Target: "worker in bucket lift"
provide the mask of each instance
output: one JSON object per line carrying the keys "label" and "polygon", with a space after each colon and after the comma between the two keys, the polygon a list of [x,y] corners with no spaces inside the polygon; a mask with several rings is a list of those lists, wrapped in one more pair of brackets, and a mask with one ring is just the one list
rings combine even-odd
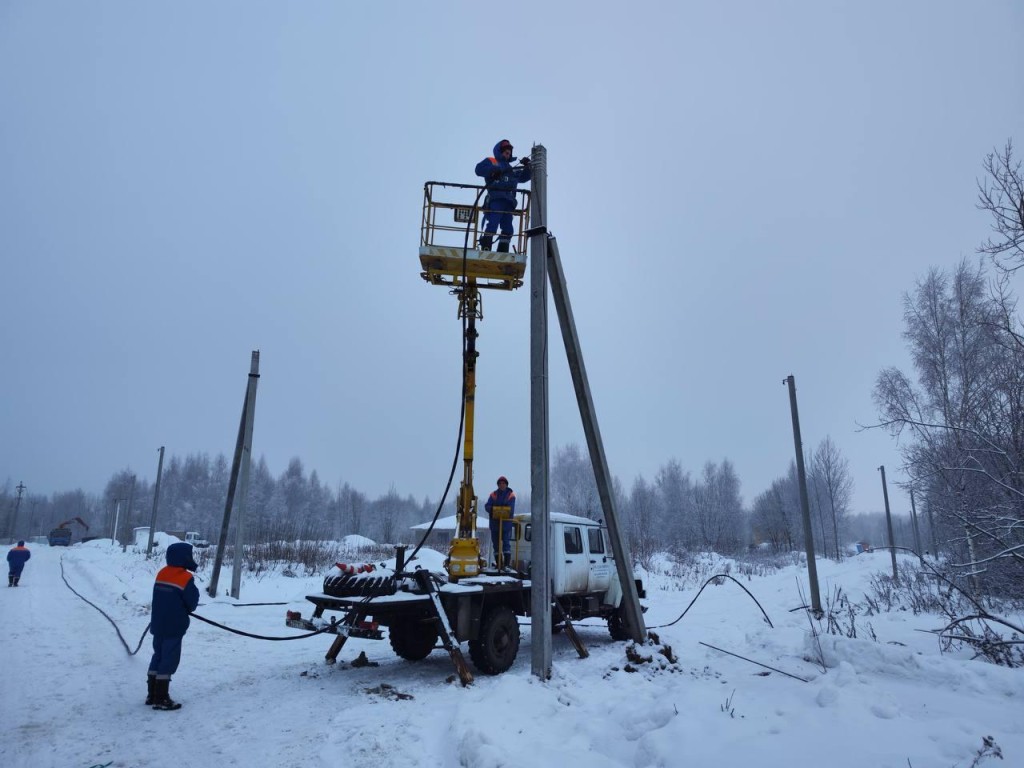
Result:
{"label": "worker in bucket lift", "polygon": [[[498,563],[498,552],[502,552],[502,563],[507,566],[511,557],[511,538],[513,530],[511,519],[514,514],[516,497],[505,476],[500,476],[497,481],[497,489],[491,493],[485,504],[485,509],[489,516],[489,528],[491,536],[492,549],[496,566]],[[508,507],[507,517],[501,519],[495,515],[495,507]],[[499,533],[501,549],[499,549]]]}
{"label": "worker in bucket lift", "polygon": [[30,550],[26,547],[24,541],[20,540],[7,554],[7,559],[9,566],[9,587],[17,587],[25,564],[29,560],[31,556]]}
{"label": "worker in bucket lift", "polygon": [[154,650],[147,675],[148,689],[146,704],[157,710],[178,710],[182,705],[172,700],[169,695],[169,683],[179,664],[183,638],[190,624],[189,614],[198,607],[199,593],[192,574],[198,567],[193,557],[193,546],[182,541],[168,546],[166,553],[167,565],[157,574],[153,592],[151,623]]}
{"label": "worker in bucket lift", "polygon": [[531,179],[530,159],[525,157],[520,160],[521,167],[512,167],[516,159],[513,155],[513,145],[507,140],[501,140],[493,148],[494,156],[486,158],[476,165],[475,171],[476,175],[484,178],[487,191],[484,204],[484,234],[480,239],[479,245],[481,250],[490,250],[494,236],[500,225],[501,233],[498,239],[497,252],[508,252],[513,231],[512,214],[516,207],[517,185]]}

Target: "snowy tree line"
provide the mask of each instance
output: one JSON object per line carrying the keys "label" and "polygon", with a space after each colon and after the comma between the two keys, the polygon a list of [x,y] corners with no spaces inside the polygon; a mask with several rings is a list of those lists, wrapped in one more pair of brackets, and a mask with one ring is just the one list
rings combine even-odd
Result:
{"label": "snowy tree line", "polygon": [[[384,542],[408,540],[408,527],[431,517],[435,509],[427,499],[419,502],[410,496],[401,497],[394,487],[374,500],[345,482],[332,489],[321,482],[315,469],[307,474],[300,459],[293,458],[284,472],[275,478],[263,457],[252,465],[245,514],[246,540],[254,542],[301,539],[337,539],[354,532]],[[130,539],[133,527],[150,525],[155,490],[153,482],[126,469],[114,473],[99,496],[78,490],[45,496],[29,493],[21,500],[17,536],[44,534],[59,523],[80,516],[89,526],[88,532],[71,523],[76,540],[88,536]],[[157,523],[157,530],[195,530],[215,543],[219,535],[224,515],[231,466],[223,453],[212,459],[205,453],[182,456],[171,455],[164,467],[161,482]],[[10,480],[0,488],[1,509],[13,510],[14,501]],[[8,529],[12,523],[8,512]]]}
{"label": "snowy tree line", "polygon": [[[657,470],[652,482],[639,475],[627,493],[618,478],[614,482],[615,505],[625,523],[634,556],[643,560],[658,550],[738,552],[763,542],[778,552],[802,547],[801,518],[794,466],[745,509],[740,494],[740,481],[730,461],[708,462],[694,477],[673,458]],[[293,458],[284,472],[275,478],[263,457],[252,465],[245,515],[246,539],[253,542],[302,539],[337,540],[348,534],[360,534],[382,543],[410,542],[415,536],[409,527],[432,519],[439,502],[400,495],[394,487],[374,499],[345,481],[332,488],[321,481],[316,469],[307,473],[300,459]],[[59,523],[79,516],[91,527],[86,532],[71,524],[77,541],[84,536],[113,537],[127,542],[134,527],[150,525],[155,488],[150,480],[125,469],[113,473],[99,497],[79,490],[46,496],[29,493],[21,501],[17,535],[43,535]],[[157,526],[159,530],[195,530],[213,542],[220,535],[231,466],[223,454],[212,458],[205,454],[170,455],[161,479]],[[850,537],[845,528],[852,486],[846,461],[827,437],[814,454],[809,476],[818,552],[834,555]],[[571,444],[556,449],[551,466],[551,507],[556,511],[597,519],[604,517],[589,457],[579,445]],[[8,527],[15,497],[9,480],[0,489],[0,508],[8,510]],[[528,492],[518,492],[517,511],[529,511],[530,503]],[[454,499],[449,497],[442,514],[454,514]]]}
{"label": "snowy tree line", "polygon": [[[674,458],[660,467],[650,481],[641,475],[634,479],[628,493],[616,478],[613,489],[616,509],[621,510],[634,558],[643,563],[657,551],[713,551],[730,555],[762,545],[777,553],[803,548],[802,519],[795,463],[767,489],[755,497],[749,509],[743,503],[739,478],[730,460],[707,461],[696,478]],[[848,527],[853,485],[848,463],[830,438],[823,439],[808,465],[808,489],[816,553],[840,558],[844,545],[863,534]],[[597,519],[603,516],[590,460],[576,444],[557,449],[551,467],[551,505],[556,510]]]}

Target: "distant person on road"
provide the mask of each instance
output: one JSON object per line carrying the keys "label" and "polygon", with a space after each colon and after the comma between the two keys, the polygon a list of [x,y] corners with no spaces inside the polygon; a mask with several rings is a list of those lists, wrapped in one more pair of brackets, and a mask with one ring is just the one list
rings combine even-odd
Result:
{"label": "distant person on road", "polygon": [[26,548],[24,540],[19,540],[16,546],[9,550],[7,556],[7,560],[9,564],[9,587],[18,587],[20,578],[25,565],[31,556],[30,550]]}
{"label": "distant person on road", "polygon": [[169,546],[166,551],[167,565],[157,574],[153,592],[151,631],[153,638],[153,654],[147,675],[148,689],[146,703],[155,709],[167,711],[181,709],[181,704],[172,700],[169,695],[169,683],[179,664],[183,638],[190,624],[189,614],[198,607],[199,593],[192,574],[198,567],[193,557],[193,549],[190,544],[179,542]]}
{"label": "distant person on road", "polygon": [[[502,553],[501,565],[508,565],[511,558],[511,539],[513,528],[511,519],[514,514],[516,498],[514,492],[509,486],[506,476],[500,476],[497,481],[497,489],[491,493],[485,504],[485,508],[489,516],[489,526],[493,551],[495,560],[495,565],[499,565],[498,554]],[[495,507],[508,507],[507,516],[502,519],[495,514]],[[499,550],[499,531],[501,548]]]}
{"label": "distant person on road", "polygon": [[520,161],[523,167],[515,168],[512,164],[516,159],[513,155],[513,145],[507,140],[501,140],[493,148],[494,156],[486,158],[476,165],[475,174],[484,178],[487,191],[484,204],[484,235],[479,239],[480,250],[490,251],[493,238],[500,224],[501,234],[498,239],[497,252],[508,252],[513,231],[513,220],[512,211],[516,209],[517,184],[531,180],[530,159],[525,157]]}

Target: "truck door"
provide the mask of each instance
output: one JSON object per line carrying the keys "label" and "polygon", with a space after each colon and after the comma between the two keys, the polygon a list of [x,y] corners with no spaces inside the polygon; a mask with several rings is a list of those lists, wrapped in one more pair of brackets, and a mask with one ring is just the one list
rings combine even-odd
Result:
{"label": "truck door", "polygon": [[603,529],[596,526],[586,527],[588,551],[589,579],[587,591],[605,593],[609,587],[611,572],[614,564],[608,554],[607,542]]}
{"label": "truck door", "polygon": [[580,525],[563,525],[563,556],[564,564],[562,569],[563,573],[563,591],[567,593],[587,592],[590,568]]}

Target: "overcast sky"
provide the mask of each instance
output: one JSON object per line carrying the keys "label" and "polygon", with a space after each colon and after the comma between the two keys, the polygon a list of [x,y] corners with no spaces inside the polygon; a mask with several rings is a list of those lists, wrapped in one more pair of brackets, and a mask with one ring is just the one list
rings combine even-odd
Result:
{"label": "overcast sky", "polygon": [[[440,497],[451,464],[459,418],[461,330],[454,297],[421,281],[417,252],[424,181],[474,182],[473,167],[503,137],[524,155],[535,142],[548,148],[549,227],[557,235],[611,471],[627,486],[674,458],[696,476],[707,460],[734,462],[747,504],[786,471],[794,453],[785,375],[795,375],[805,447],[830,435],[851,463],[855,513],[883,509],[878,465],[886,465],[894,512],[906,510],[896,445],[885,433],[857,431],[876,417],[870,392],[881,368],[907,365],[900,298],[931,265],[951,267],[986,237],[990,221],[974,206],[983,157],[1012,137],[1024,151],[1024,5],[1014,0],[975,2],[412,3],[0,1],[0,483],[24,481],[30,493],[102,488],[112,473],[125,467],[154,480],[159,445],[172,454],[233,452],[252,349],[262,352],[253,449],[278,475],[294,455],[332,487],[345,480],[365,492]],[[529,292],[485,294],[479,348],[476,451],[477,491],[486,494],[499,473],[529,492]],[[551,448],[584,440],[559,335],[551,329]]]}

